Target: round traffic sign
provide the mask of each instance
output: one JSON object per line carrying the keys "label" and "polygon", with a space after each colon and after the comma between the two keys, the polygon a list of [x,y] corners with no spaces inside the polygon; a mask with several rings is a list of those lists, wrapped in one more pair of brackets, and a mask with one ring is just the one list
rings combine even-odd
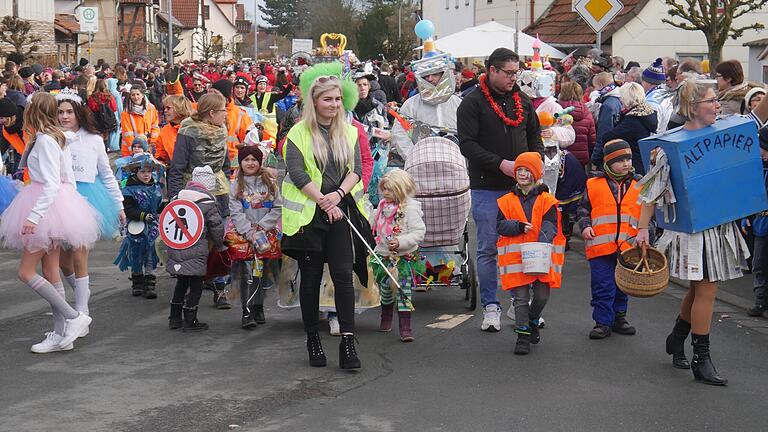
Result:
{"label": "round traffic sign", "polygon": [[89,21],[94,19],[95,17],[95,10],[92,8],[85,8],[82,15],[84,19],[89,20]]}
{"label": "round traffic sign", "polygon": [[191,201],[182,199],[177,199],[170,202],[161,213],[159,217],[160,236],[162,240],[169,248],[176,249],[185,249],[194,245],[201,237],[204,230],[204,217],[198,205]]}

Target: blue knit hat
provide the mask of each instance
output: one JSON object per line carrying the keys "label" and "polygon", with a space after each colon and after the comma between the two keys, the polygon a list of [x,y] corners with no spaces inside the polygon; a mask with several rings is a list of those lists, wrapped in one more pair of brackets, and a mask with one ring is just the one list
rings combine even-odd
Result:
{"label": "blue knit hat", "polygon": [[657,58],[652,65],[648,66],[642,73],[642,80],[651,84],[658,85],[664,83],[666,80],[666,76],[663,67],[661,58]]}

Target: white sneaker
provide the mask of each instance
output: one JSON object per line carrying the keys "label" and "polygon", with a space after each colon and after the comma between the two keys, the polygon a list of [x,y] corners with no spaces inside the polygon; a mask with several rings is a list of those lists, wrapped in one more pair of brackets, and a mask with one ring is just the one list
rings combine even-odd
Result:
{"label": "white sneaker", "polygon": [[543,317],[541,317],[535,322],[539,328],[544,328],[546,324],[546,323]]}
{"label": "white sneaker", "polygon": [[514,321],[516,318],[514,306],[513,301],[515,300],[511,300],[510,302],[510,306],[507,311],[506,314],[506,316],[510,319]]}
{"label": "white sneaker", "polygon": [[79,336],[89,325],[93,321],[90,317],[81,312],[80,311],[77,317],[66,321],[65,333],[60,342],[60,347],[63,348],[73,343]]}
{"label": "white sneaker", "polygon": [[495,304],[488,304],[484,309],[483,313],[484,317],[483,321],[481,325],[481,330],[489,332],[497,332],[501,330],[500,318],[501,314],[501,309],[499,305]]}
{"label": "white sneaker", "polygon": [[333,316],[328,319],[328,321],[330,329],[330,335],[333,336],[339,336],[341,335],[340,328],[337,316]]}
{"label": "white sneaker", "polygon": [[86,337],[89,333],[89,326],[86,326],[83,330],[78,336],[78,338],[82,338]]}
{"label": "white sneaker", "polygon": [[73,349],[73,344],[71,343],[63,347],[60,347],[60,343],[63,337],[53,332],[47,332],[44,340],[39,343],[32,346],[30,350],[34,353],[48,353],[60,351],[65,351]]}

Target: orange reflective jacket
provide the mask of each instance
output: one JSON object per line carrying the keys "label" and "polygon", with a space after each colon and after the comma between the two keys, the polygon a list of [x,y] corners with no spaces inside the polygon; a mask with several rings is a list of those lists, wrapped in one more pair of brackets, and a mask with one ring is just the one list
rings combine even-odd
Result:
{"label": "orange reflective jacket", "polygon": [[639,190],[634,179],[630,179],[630,184],[625,194],[617,201],[609,186],[608,181],[615,181],[604,177],[596,177],[588,180],[586,186],[588,197],[591,207],[591,223],[595,237],[591,240],[585,240],[586,252],[587,259],[608,255],[628,249],[631,245],[627,240],[637,234],[641,207],[638,201]]}
{"label": "orange reflective jacket", "polygon": [[25,141],[23,135],[21,136],[7,132],[6,128],[2,128],[2,133],[4,137],[18,154],[21,155],[23,154],[26,146]]}
{"label": "orange reflective jacket", "polygon": [[146,111],[143,116],[125,111],[121,113],[122,142],[121,147],[121,156],[129,156],[131,153],[131,145],[136,136],[141,136],[146,139],[150,147],[155,146],[160,133],[158,111],[151,103],[148,103]]}
{"label": "orange reflective jacket", "polygon": [[247,113],[234,104],[231,99],[227,107],[227,125],[228,133],[227,142],[229,153],[230,162],[232,167],[238,167],[237,156],[238,151],[237,146],[243,142],[248,132],[252,126],[252,121]]}
{"label": "orange reflective jacket", "polygon": [[[549,192],[543,192],[537,198],[534,204],[530,222],[527,218],[519,198],[513,193],[509,193],[498,199],[498,207],[506,219],[530,223],[534,227],[527,233],[515,236],[500,236],[497,243],[499,272],[503,289],[508,290],[530,284],[537,280],[549,284],[550,288],[557,288],[561,286],[566,240],[561,227],[561,216],[558,207],[558,202]],[[549,274],[523,274],[521,247],[523,243],[537,242],[542,223],[543,217],[553,206],[557,212],[557,233],[553,241],[552,260]]]}
{"label": "orange reflective jacket", "polygon": [[180,124],[175,124],[167,123],[160,131],[160,133],[156,147],[156,152],[155,154],[156,158],[167,165],[169,165],[172,159],[179,128]]}

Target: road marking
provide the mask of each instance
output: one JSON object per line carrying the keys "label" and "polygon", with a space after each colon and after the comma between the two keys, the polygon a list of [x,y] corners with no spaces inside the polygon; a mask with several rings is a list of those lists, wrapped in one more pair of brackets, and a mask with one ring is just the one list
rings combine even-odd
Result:
{"label": "road marking", "polygon": [[464,314],[454,315],[444,314],[437,318],[438,322],[433,323],[425,326],[429,328],[440,329],[451,329],[470,319],[473,315]]}

